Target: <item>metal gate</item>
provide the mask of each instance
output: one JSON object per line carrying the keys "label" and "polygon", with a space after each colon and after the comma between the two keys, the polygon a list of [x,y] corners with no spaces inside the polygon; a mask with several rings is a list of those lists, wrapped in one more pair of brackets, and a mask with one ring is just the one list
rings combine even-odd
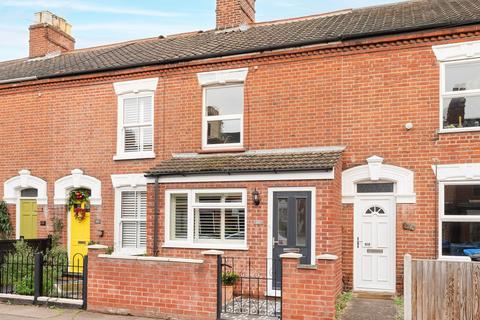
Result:
{"label": "metal gate", "polygon": [[[254,258],[248,257],[223,257],[219,256],[217,262],[217,319],[235,319],[242,315],[242,320],[246,316],[252,315],[257,319],[281,319],[282,303],[281,290],[282,276],[281,259]],[[274,268],[275,263],[280,263],[280,268]]]}

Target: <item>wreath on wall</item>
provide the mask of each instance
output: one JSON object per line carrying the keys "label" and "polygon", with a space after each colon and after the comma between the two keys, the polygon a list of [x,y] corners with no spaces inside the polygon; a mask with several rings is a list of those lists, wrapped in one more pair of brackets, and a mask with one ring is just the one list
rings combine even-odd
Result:
{"label": "wreath on wall", "polygon": [[90,199],[90,191],[86,189],[75,189],[77,190],[72,190],[69,195],[68,202],[68,204],[69,208],[73,208],[74,212],[74,216],[76,220],[80,221],[84,220],[88,211],[88,210],[85,205],[83,208],[82,205],[84,203],[89,203]]}

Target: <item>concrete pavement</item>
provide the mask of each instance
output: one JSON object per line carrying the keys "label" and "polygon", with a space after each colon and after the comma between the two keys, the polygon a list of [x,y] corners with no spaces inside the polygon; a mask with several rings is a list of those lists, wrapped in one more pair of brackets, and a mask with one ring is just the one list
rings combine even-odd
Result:
{"label": "concrete pavement", "polygon": [[42,306],[22,305],[17,305],[2,303],[0,303],[0,320],[25,320],[44,319],[67,320],[147,320],[148,318],[125,316],[109,315],[76,309],[69,309],[51,308]]}

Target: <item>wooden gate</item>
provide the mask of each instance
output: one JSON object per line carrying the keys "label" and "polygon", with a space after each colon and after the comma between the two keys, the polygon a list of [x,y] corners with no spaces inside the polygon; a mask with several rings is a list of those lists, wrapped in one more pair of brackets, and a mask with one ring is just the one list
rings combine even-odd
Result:
{"label": "wooden gate", "polygon": [[480,319],[480,262],[458,262],[431,260],[412,260],[410,255],[406,255],[404,267],[404,288],[405,310],[405,320],[415,319],[418,320],[455,320]]}

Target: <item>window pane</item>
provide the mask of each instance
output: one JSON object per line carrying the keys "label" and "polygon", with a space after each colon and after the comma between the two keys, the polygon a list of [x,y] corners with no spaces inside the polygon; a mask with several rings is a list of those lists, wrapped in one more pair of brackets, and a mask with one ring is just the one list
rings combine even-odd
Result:
{"label": "window pane", "polygon": [[446,84],[445,89],[447,92],[452,91],[480,89],[480,62],[476,62],[472,63],[448,65],[446,67],[446,76],[445,74]]}
{"label": "window pane", "polygon": [[138,191],[137,193],[136,191],[137,203],[138,206],[137,211],[140,219],[145,220],[146,220],[147,208],[147,192],[145,191]]}
{"label": "window pane", "polygon": [[196,224],[195,228],[196,232],[196,239],[221,239],[221,209],[196,209],[195,212],[196,217],[195,218]]}
{"label": "window pane", "polygon": [[443,255],[452,256],[462,256],[466,255],[464,250],[469,249],[480,249],[480,222],[442,222],[442,249]]}
{"label": "window pane", "polygon": [[480,215],[480,185],[446,185],[445,190],[444,209],[445,215]]}
{"label": "window pane", "polygon": [[38,195],[38,190],[34,188],[29,188],[21,190],[21,197],[37,197]]}
{"label": "window pane", "polygon": [[138,99],[136,98],[131,98],[127,99],[124,99],[124,124],[134,124],[139,123],[139,116]]}
{"label": "window pane", "polygon": [[288,236],[288,199],[284,198],[286,199],[279,199],[277,200],[278,208],[278,233],[277,240],[280,241],[285,242],[281,244],[286,244],[286,243]]}
{"label": "window pane", "polygon": [[208,121],[207,144],[219,144],[240,143],[241,133],[241,123],[240,119],[235,119],[229,120]]}
{"label": "window pane", "polygon": [[143,119],[142,119],[144,123],[150,123],[152,120],[152,97],[142,97],[138,99],[138,103],[141,111],[142,109],[143,111]]}
{"label": "window pane", "polygon": [[230,193],[224,194],[202,193],[197,193],[196,196],[196,202],[199,203],[241,203],[242,201],[242,193]]}
{"label": "window pane", "polygon": [[125,134],[124,138],[125,144],[125,152],[136,152],[140,151],[140,136],[139,138],[140,132],[140,128],[125,128]]}
{"label": "window pane", "polygon": [[445,129],[450,128],[476,127],[480,126],[480,96],[473,96],[469,97],[464,97],[448,98],[444,99],[443,121]]}
{"label": "window pane", "polygon": [[171,196],[171,216],[172,226],[171,239],[187,239],[188,225],[188,194],[176,194]]}
{"label": "window pane", "polygon": [[197,193],[196,198],[196,202],[201,203],[218,203],[222,202],[222,195],[220,194],[215,194],[201,193],[203,194]]}
{"label": "window pane", "polygon": [[149,127],[145,127],[141,128],[142,132],[143,148],[141,151],[152,151],[153,147],[153,129],[150,125]]}
{"label": "window pane", "polygon": [[232,240],[241,240],[245,239],[245,209],[225,209],[225,239],[227,240],[231,239]]}
{"label": "window pane", "polygon": [[206,89],[206,115],[209,116],[229,115],[236,114],[243,114],[244,95],[244,91],[243,86],[234,86],[232,87],[214,87]]}
{"label": "window pane", "polygon": [[147,239],[146,222],[140,222],[139,237],[139,247],[142,248],[146,248]]}
{"label": "window pane", "polygon": [[305,246],[306,244],[306,199],[301,198],[297,198],[296,201],[296,217],[297,221],[296,226],[297,230],[295,231],[297,232],[296,237],[296,245],[299,246]]}
{"label": "window pane", "polygon": [[137,222],[133,221],[126,221],[122,222],[122,247],[125,248],[136,248],[137,246]]}
{"label": "window pane", "polygon": [[121,218],[124,219],[133,219],[137,218],[136,212],[137,206],[136,196],[134,191],[123,191],[121,194]]}
{"label": "window pane", "polygon": [[357,192],[360,193],[390,193],[394,191],[394,184],[392,183],[365,183],[361,184],[357,184]]}

